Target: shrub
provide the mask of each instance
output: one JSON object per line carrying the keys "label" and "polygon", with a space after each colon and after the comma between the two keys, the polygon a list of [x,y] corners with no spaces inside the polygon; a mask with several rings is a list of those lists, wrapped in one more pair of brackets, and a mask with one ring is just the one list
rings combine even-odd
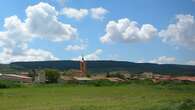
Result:
{"label": "shrub", "polygon": [[51,69],[47,69],[45,70],[45,74],[47,82],[48,83],[57,83],[60,76],[60,74],[57,70]]}
{"label": "shrub", "polygon": [[184,99],[178,102],[171,102],[164,104],[163,104],[159,106],[155,106],[148,108],[142,109],[145,110],[194,110],[195,106],[195,102],[193,100],[189,99]]}
{"label": "shrub", "polygon": [[89,74],[85,75],[88,77],[91,77],[91,75]]}
{"label": "shrub", "polygon": [[110,73],[108,71],[106,74],[106,77],[110,77]]}
{"label": "shrub", "polygon": [[191,109],[195,108],[195,102],[193,100],[189,99],[186,99],[182,101],[178,107],[178,110],[193,110]]}
{"label": "shrub", "polygon": [[21,87],[23,85],[21,83],[14,81],[4,80],[0,80],[0,88],[10,88]]}

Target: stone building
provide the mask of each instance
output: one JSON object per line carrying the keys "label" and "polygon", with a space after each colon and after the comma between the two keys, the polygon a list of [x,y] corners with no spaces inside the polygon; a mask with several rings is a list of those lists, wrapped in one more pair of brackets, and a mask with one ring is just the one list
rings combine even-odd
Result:
{"label": "stone building", "polygon": [[80,62],[80,76],[82,77],[86,76],[86,63],[84,59],[84,58],[83,56]]}

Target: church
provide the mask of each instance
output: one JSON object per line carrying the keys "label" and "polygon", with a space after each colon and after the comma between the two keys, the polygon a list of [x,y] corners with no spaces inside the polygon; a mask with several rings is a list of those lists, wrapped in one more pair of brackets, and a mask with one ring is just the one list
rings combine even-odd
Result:
{"label": "church", "polygon": [[84,59],[84,58],[83,56],[80,62],[80,75],[78,76],[85,77],[86,75],[86,63]]}

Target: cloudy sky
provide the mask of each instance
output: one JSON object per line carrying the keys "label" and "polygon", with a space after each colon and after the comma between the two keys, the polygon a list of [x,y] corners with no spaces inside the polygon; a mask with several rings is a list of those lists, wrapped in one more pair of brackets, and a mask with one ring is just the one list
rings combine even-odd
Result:
{"label": "cloudy sky", "polygon": [[195,0],[114,0],[2,0],[0,5],[0,63],[8,63],[18,61],[33,61],[56,60],[78,60],[83,54],[87,60],[118,60],[136,62],[140,63],[144,62],[164,64],[186,64],[195,65]]}

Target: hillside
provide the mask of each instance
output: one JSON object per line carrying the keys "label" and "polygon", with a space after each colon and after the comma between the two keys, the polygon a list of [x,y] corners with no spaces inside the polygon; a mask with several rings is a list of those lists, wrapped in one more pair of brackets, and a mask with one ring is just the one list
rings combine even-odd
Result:
{"label": "hillside", "polygon": [[[165,64],[161,64],[141,63],[136,63],[124,61],[87,61],[87,68],[89,72],[94,72],[98,73],[102,72],[121,71],[128,71],[131,73],[149,72],[153,72],[163,74],[185,75],[195,75],[195,66],[185,65]],[[6,73],[10,73],[20,71],[30,71],[33,69],[40,69],[51,68],[60,70],[65,71],[63,70],[74,69],[79,69],[79,61],[75,61],[68,60],[64,61],[46,61],[26,62],[16,62],[9,64],[1,64],[0,67],[0,72]]]}

